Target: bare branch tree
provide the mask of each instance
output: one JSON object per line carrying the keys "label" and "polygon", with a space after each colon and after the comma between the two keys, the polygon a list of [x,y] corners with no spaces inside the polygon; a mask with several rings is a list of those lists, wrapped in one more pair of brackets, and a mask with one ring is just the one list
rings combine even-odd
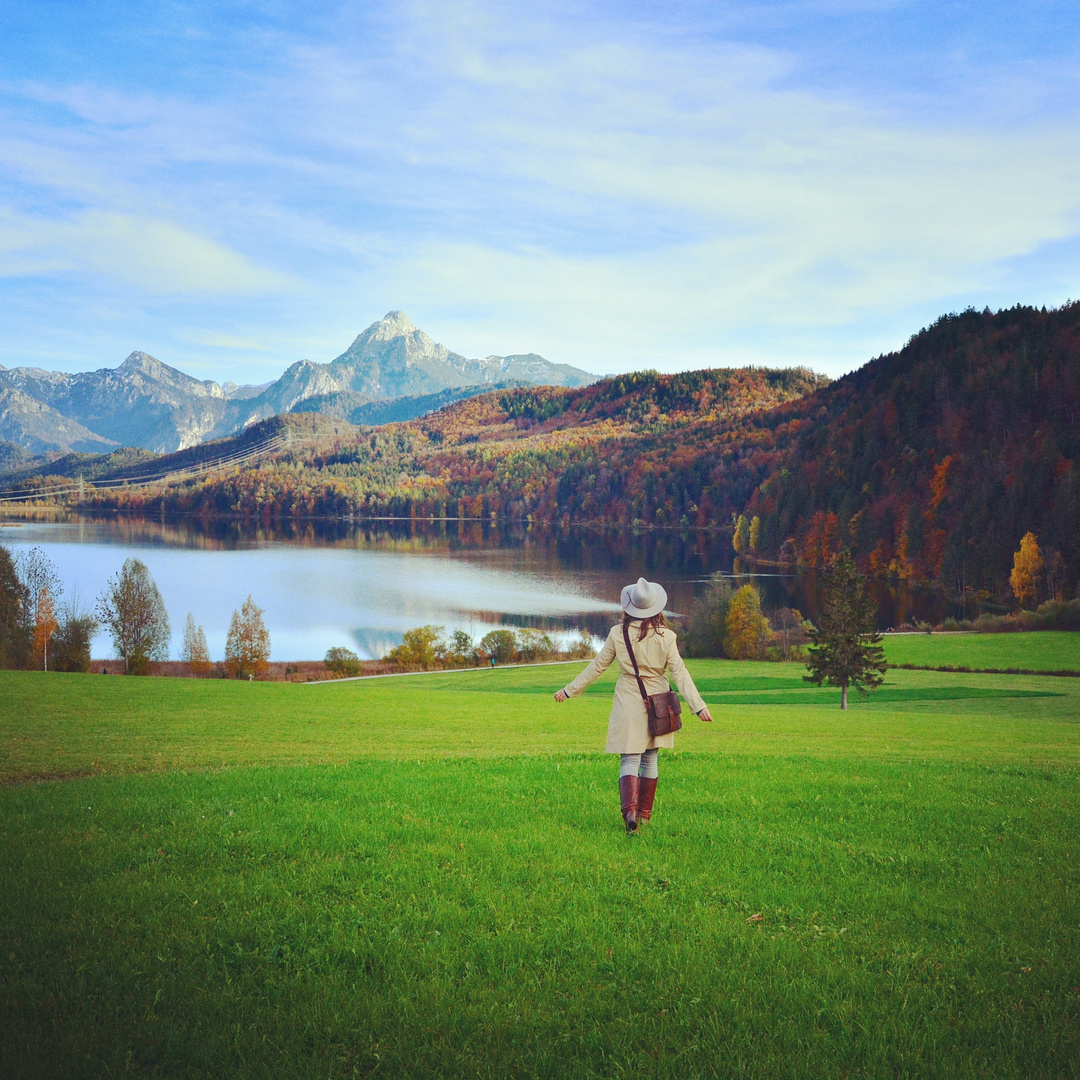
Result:
{"label": "bare branch tree", "polygon": [[24,618],[32,633],[38,621],[38,605],[43,592],[47,591],[49,600],[54,604],[62,596],[63,588],[56,566],[48,556],[38,547],[33,547],[18,554],[15,558],[15,564],[19,579],[26,592],[26,602],[24,608]]}

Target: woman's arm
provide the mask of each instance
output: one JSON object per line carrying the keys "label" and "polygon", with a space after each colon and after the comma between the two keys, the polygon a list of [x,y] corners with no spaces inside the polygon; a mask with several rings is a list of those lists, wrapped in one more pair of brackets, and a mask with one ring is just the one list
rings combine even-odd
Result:
{"label": "woman's arm", "polygon": [[672,634],[668,654],[668,667],[671,677],[677,688],[692,710],[703,722],[712,722],[712,717],[680,655],[674,634]]}
{"label": "woman's arm", "polygon": [[561,703],[572,697],[579,695],[584,689],[607,669],[615,658],[615,647],[613,633],[610,633],[601,650],[571,684],[557,692],[554,696],[556,701]]}

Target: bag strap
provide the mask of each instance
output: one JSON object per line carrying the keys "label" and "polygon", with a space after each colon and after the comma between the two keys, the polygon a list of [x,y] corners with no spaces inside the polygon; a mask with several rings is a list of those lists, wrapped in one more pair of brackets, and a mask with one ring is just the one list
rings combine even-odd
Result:
{"label": "bag strap", "polygon": [[623,636],[634,670],[635,675],[643,701],[649,706],[649,696],[647,692],[643,681],[641,677],[636,659],[631,643],[627,623],[624,622],[622,628]]}

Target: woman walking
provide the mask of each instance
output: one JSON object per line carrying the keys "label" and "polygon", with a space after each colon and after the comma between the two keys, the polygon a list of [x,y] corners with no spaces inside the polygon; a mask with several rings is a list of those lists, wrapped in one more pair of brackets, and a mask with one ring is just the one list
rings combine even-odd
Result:
{"label": "woman walking", "polygon": [[[578,695],[617,659],[620,670],[609,720],[606,751],[621,754],[619,782],[621,809],[628,835],[636,832],[639,820],[650,820],[658,779],[657,749],[674,747],[674,733],[650,737],[647,712],[635,672],[634,660],[648,695],[660,694],[670,689],[663,673],[668,670],[681,695],[704,723],[713,720],[678,652],[675,633],[665,623],[662,612],[667,602],[667,592],[658,584],[639,577],[637,583],[623,588],[620,601],[624,614],[622,622],[612,628],[600,652],[571,684],[554,694],[558,703]],[[634,658],[626,647],[629,642]]]}

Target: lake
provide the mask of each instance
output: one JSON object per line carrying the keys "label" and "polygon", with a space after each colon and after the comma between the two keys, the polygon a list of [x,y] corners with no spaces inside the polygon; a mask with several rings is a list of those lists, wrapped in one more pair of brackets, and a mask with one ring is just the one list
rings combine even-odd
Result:
{"label": "lake", "polygon": [[[686,613],[714,571],[735,574],[737,584],[747,579],[759,586],[765,607],[795,606],[811,618],[818,607],[818,577],[814,573],[741,575],[727,536],[720,531],[550,529],[525,526],[500,528],[476,521],[308,523],[269,529],[233,522],[82,517],[71,515],[45,520],[3,519],[0,538],[14,553],[38,546],[57,566],[68,599],[92,612],[98,597],[129,555],[143,560],[162,593],[173,629],[172,657],[177,658],[187,613],[204,628],[212,658],[222,659],[230,619],[249,594],[264,611],[274,660],[319,660],[331,646],[347,646],[364,659],[382,657],[410,628],[431,624],[465,630],[476,640],[495,628],[536,626],[565,641],[583,629],[599,638],[618,617],[620,588],[642,575],[667,587],[671,612]],[[933,594],[875,585],[883,629],[908,619],[940,617],[942,600]],[[109,637],[102,632],[93,643],[94,657],[113,656]]]}

